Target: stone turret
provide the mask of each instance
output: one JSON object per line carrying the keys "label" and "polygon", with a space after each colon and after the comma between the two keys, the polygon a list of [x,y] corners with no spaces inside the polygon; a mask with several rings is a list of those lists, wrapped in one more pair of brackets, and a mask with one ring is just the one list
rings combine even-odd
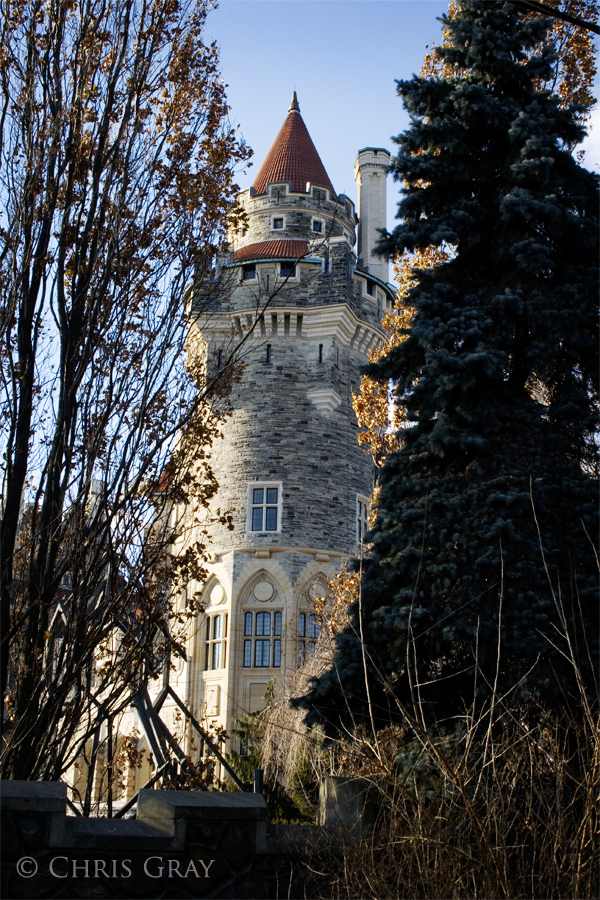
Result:
{"label": "stone turret", "polygon": [[221,261],[221,277],[230,288],[212,303],[209,315],[197,313],[195,326],[202,334],[209,367],[218,368],[233,337],[249,336],[243,375],[232,396],[234,410],[213,453],[213,465],[220,488],[215,506],[233,511],[233,531],[216,525],[212,535],[214,555],[204,593],[207,617],[199,625],[191,648],[186,702],[199,718],[216,720],[228,728],[244,713],[259,708],[269,681],[302,664],[313,648],[319,630],[312,601],[326,594],[328,580],[359,547],[374,476],[371,458],[359,447],[351,394],[359,389],[361,367],[368,362],[369,350],[384,341],[380,320],[393,301],[392,288],[374,274],[358,268],[354,248],[357,217],[351,199],[336,192],[304,124],[295,92],[286,119],[252,185],[238,197],[246,213],[246,224],[230,236],[232,253]]}
{"label": "stone turret", "polygon": [[374,250],[380,236],[377,230],[386,227],[386,178],[391,156],[386,149],[368,147],[359,151],[355,165],[355,176],[358,188],[358,258],[371,274],[384,281],[388,281],[389,266],[387,261],[375,255]]}

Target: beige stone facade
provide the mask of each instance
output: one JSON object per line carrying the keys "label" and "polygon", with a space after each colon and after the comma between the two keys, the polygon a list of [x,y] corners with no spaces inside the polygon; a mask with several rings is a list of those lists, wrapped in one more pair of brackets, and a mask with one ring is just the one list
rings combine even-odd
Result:
{"label": "beige stone facade", "polygon": [[[387,282],[387,265],[362,249],[364,266],[359,264],[355,248],[357,224],[364,249],[385,221],[385,150],[362,149],[355,164],[361,208],[365,216],[362,231],[351,199],[335,192],[309,136],[294,98],[284,125],[251,188],[239,196],[248,218],[244,227],[230,234],[231,253],[221,258],[215,282],[221,286],[207,311],[205,295],[198,295],[190,307],[191,329],[189,352],[206,354],[209,373],[217,370],[235,343],[245,336],[244,372],[231,397],[234,411],[211,455],[220,490],[209,513],[231,511],[233,530],[215,524],[211,530],[211,554],[206,583],[186,586],[191,596],[200,590],[205,611],[191,624],[185,660],[174,658],[169,676],[172,687],[193,715],[206,727],[221,726],[230,733],[239,718],[262,707],[269,684],[279,684],[311,654],[319,630],[313,599],[326,596],[328,581],[358,550],[366,503],[373,489],[374,469],[370,457],[359,447],[351,394],[359,389],[361,368],[368,362],[369,351],[383,342],[381,318],[393,302],[394,290]],[[198,757],[203,749],[168,697],[160,714],[187,754]],[[127,797],[142,786],[149,774],[147,745],[142,767],[127,774]],[[144,731],[133,711],[121,732]],[[175,509],[172,516],[192,521],[194,510]],[[155,699],[163,687],[159,678],[150,689]],[[185,540],[195,537],[184,528]],[[379,181],[366,176],[376,171]]]}
{"label": "beige stone facade", "polygon": [[[213,553],[203,594],[205,609],[190,638],[188,661],[174,681],[179,694],[198,719],[230,729],[241,716],[262,707],[269,682],[281,683],[286,673],[295,670],[311,652],[319,630],[313,603],[315,595],[325,596],[328,581],[344,561],[357,554],[360,511],[356,500],[370,497],[374,475],[371,459],[359,448],[352,398],[371,349],[383,341],[380,319],[393,302],[393,288],[365,266],[358,267],[355,249],[357,218],[351,199],[335,194],[293,100],[287,119],[252,187],[239,196],[248,218],[245,226],[231,235],[231,254],[221,259],[219,277],[230,286],[194,324],[211,368],[216,369],[234,340],[247,335],[243,375],[232,396],[234,412],[211,459],[220,487],[214,509],[232,510],[234,530],[216,526],[212,530]],[[360,151],[357,169],[362,209],[369,210],[368,234],[385,225],[385,151],[379,151],[376,196],[367,197],[372,182],[365,177],[365,164],[372,165],[373,150]],[[387,264],[377,260],[379,275],[387,275]]]}

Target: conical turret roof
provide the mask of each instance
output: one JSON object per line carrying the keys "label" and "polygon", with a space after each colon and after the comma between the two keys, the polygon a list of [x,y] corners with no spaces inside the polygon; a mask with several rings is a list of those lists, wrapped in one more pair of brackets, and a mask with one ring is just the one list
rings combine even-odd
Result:
{"label": "conical turret roof", "polygon": [[288,114],[278,134],[254,180],[253,186],[257,194],[266,194],[268,183],[291,182],[293,192],[305,192],[307,182],[330,189],[331,198],[336,198],[335,191],[301,116],[296,94],[294,90]]}

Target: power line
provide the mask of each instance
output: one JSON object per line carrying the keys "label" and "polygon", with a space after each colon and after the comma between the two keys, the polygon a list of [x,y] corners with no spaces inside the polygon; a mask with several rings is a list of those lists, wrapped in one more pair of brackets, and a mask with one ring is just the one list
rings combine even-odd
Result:
{"label": "power line", "polygon": [[586,21],[578,17],[549,6],[536,0],[507,0],[515,6],[524,11],[533,11],[560,19],[581,27],[594,33],[600,36],[600,26]]}

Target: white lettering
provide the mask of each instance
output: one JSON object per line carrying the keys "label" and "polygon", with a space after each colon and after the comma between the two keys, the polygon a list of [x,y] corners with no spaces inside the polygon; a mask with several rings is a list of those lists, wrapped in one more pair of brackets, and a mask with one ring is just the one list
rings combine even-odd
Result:
{"label": "white lettering", "polygon": [[72,873],[74,878],[78,877],[76,873],[79,869],[83,869],[85,872],[84,878],[88,878],[89,874],[88,870],[89,860],[85,858],[82,865],[78,865],[76,860],[72,860],[72,869],[73,869]]}
{"label": "white lettering", "polygon": [[169,868],[168,878],[173,877],[173,869],[175,869],[178,877],[181,877],[181,874],[179,870],[179,860],[175,860],[169,859],[168,862],[168,870]]}
{"label": "white lettering", "polygon": [[104,860],[94,859],[94,877],[97,878],[99,877],[99,871],[101,870],[103,877],[108,877],[105,866],[106,865]]}
{"label": "white lettering", "polygon": [[155,856],[149,858],[144,861],[144,871],[146,875],[152,878],[160,878],[162,875],[164,870],[164,866],[158,866],[158,875],[153,875],[149,872],[147,867],[149,862],[153,860],[158,860],[162,863],[162,857]]}
{"label": "white lettering", "polygon": [[194,875],[196,878],[200,877],[196,868],[194,864],[193,860],[190,860],[188,867],[185,873],[185,878],[189,877],[190,873],[190,870],[192,870]]}
{"label": "white lettering", "polygon": [[50,860],[49,867],[50,874],[54,877],[59,878],[68,878],[68,872],[62,875],[55,872],[53,867],[55,862],[59,860],[64,860],[68,862],[68,857],[56,857]]}
{"label": "white lettering", "polygon": [[130,867],[131,859],[125,859],[121,861],[121,865],[123,870],[125,870],[121,875],[122,878],[128,878],[132,875],[132,871]]}
{"label": "white lettering", "polygon": [[112,865],[112,872],[110,876],[108,877],[115,878],[117,877],[116,868],[117,860],[112,859],[114,860],[111,861]]}
{"label": "white lettering", "polygon": [[205,872],[205,878],[208,878],[209,876],[208,872],[210,867],[215,861],[213,858],[208,864],[208,865],[202,860],[200,860],[200,862],[204,868]]}

